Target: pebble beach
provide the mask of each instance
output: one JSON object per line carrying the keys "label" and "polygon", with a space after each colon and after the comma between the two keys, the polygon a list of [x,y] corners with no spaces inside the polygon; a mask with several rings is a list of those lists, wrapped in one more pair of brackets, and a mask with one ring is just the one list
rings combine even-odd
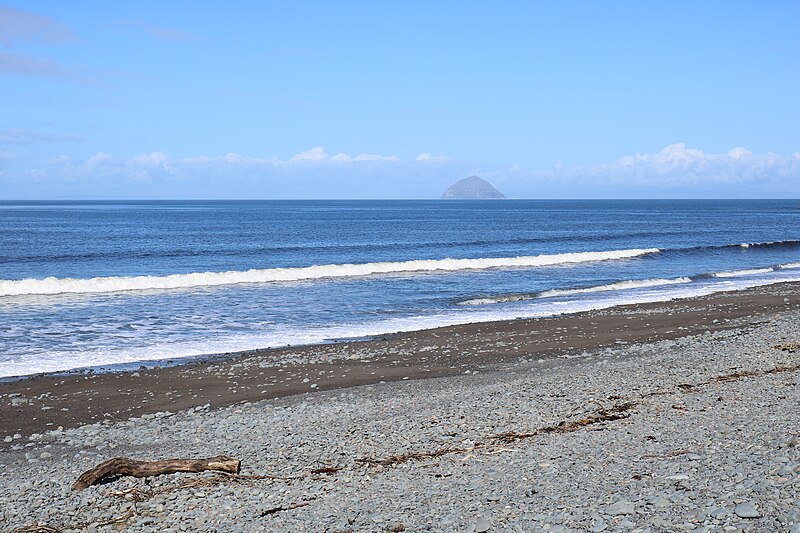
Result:
{"label": "pebble beach", "polygon": [[800,533],[800,75],[792,66],[800,54],[800,2],[578,2],[450,3],[246,2],[233,8],[209,2],[82,2],[9,0],[0,4],[0,386],[0,533]]}
{"label": "pebble beach", "polygon": [[[4,531],[460,531],[800,532],[800,344],[800,315],[793,283],[756,288],[755,292],[785,304],[724,321],[718,326],[649,342],[621,342],[610,348],[564,350],[538,359],[531,353],[447,376],[395,380],[217,406],[200,398],[192,408],[168,410],[27,434],[1,435],[0,526]],[[222,454],[242,460],[241,474],[173,474],[143,479],[120,477],[79,492],[70,489],[80,473],[115,455],[144,460],[211,457]],[[699,304],[696,300],[598,310],[594,318],[644,315],[655,324]],[[4,389],[0,402],[5,410],[21,403],[26,395]]]}

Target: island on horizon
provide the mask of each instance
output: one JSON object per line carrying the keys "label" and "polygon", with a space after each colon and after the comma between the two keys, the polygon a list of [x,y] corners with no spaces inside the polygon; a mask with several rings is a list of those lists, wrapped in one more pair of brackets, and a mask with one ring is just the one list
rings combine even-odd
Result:
{"label": "island on horizon", "polygon": [[487,181],[477,176],[470,176],[454,183],[442,194],[441,199],[504,199],[507,197]]}

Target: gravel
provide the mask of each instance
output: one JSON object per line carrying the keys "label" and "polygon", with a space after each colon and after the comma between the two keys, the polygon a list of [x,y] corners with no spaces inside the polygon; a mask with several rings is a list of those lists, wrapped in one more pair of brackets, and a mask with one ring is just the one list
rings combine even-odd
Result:
{"label": "gravel", "polygon": [[[800,311],[788,310],[767,318],[741,320],[716,333],[515,364],[474,375],[373,385],[214,409],[211,404],[177,413],[164,412],[116,423],[100,423],[28,436],[10,436],[0,453],[0,530],[39,524],[70,531],[465,531],[800,532],[800,409],[800,353],[775,349],[775,345],[800,341]],[[226,477],[213,473],[167,475],[148,479],[122,478],[76,493],[69,488],[80,473],[113,456],[147,459],[215,456],[223,453],[242,459],[243,475],[273,476],[255,479]],[[392,458],[383,463],[358,460]]]}

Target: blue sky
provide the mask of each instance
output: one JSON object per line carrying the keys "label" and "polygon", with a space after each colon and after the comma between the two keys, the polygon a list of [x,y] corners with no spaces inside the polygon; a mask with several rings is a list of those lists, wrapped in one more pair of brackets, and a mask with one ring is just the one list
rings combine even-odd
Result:
{"label": "blue sky", "polygon": [[438,196],[453,181],[475,173],[490,180],[509,196],[524,198],[583,197],[800,197],[800,35],[798,2],[301,2],[71,2],[30,0],[0,4],[0,198],[426,198]]}

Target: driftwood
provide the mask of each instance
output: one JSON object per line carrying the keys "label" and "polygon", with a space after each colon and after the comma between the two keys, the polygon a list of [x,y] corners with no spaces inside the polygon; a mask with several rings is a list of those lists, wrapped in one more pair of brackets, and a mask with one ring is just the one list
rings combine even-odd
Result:
{"label": "driftwood", "polygon": [[[359,458],[354,461],[372,466],[392,466],[412,461],[429,459],[457,453],[468,453],[500,444],[508,444],[545,434],[556,433],[568,433],[577,431],[587,426],[603,422],[625,419],[630,417],[629,411],[636,406],[636,402],[627,402],[615,405],[607,409],[595,400],[588,402],[600,405],[601,409],[594,415],[573,422],[562,421],[557,425],[538,428],[530,432],[522,433],[510,431],[492,435],[487,441],[477,442],[468,447],[450,447],[428,452],[413,452],[381,458]],[[483,454],[493,454],[513,450],[505,448],[487,452]]]}
{"label": "driftwood", "polygon": [[788,343],[773,346],[774,350],[775,349],[783,351],[787,351],[792,353],[796,351],[800,351],[800,343],[796,342],[790,342]]}
{"label": "driftwood", "polygon": [[226,456],[217,456],[212,458],[202,459],[172,459],[157,461],[140,461],[119,457],[108,460],[81,474],[73,485],[71,490],[80,491],[99,482],[106,477],[113,476],[149,477],[178,472],[201,472],[210,470],[236,474],[240,471],[240,460]]}

